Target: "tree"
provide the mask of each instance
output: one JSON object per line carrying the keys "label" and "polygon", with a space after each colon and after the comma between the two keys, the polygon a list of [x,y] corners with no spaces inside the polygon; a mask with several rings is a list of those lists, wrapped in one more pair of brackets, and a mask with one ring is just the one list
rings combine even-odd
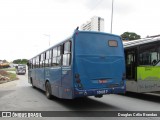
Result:
{"label": "tree", "polygon": [[21,62],[21,64],[27,64],[28,60],[26,59],[22,59]]}
{"label": "tree", "polygon": [[15,64],[27,64],[28,60],[26,59],[17,59],[12,62]]}
{"label": "tree", "polygon": [[125,32],[121,35],[123,41],[124,40],[136,40],[141,38],[141,36],[133,32]]}

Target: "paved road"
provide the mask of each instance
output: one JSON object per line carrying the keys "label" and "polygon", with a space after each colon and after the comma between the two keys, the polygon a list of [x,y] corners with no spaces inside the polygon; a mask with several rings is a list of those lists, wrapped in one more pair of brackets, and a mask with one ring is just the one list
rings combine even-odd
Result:
{"label": "paved road", "polygon": [[[0,85],[0,111],[53,111],[89,111],[141,111],[160,111],[160,96],[156,94],[155,95],[151,94],[130,94],[132,93],[125,95],[106,95],[102,98],[89,97],[84,99],[68,100],[62,100],[58,99],[48,100],[45,96],[44,92],[38,89],[36,89],[32,88],[30,84],[28,84],[27,76],[22,75],[18,75],[20,79],[12,82],[1,84]],[[124,118],[115,118],[118,119],[125,120],[123,119],[132,120],[140,119],[143,120],[151,120],[155,119],[159,120],[160,118],[126,118],[122,117]],[[81,118],[82,119],[87,119],[87,120],[91,119],[92,120],[103,119],[107,119],[102,117],[98,118],[94,117],[95,118],[88,117],[90,118],[82,117]],[[76,119],[81,119],[79,118],[71,117],[70,116],[69,120]],[[57,119],[62,119],[66,120],[68,118],[61,117],[63,118],[55,118]],[[37,118],[40,119],[50,119],[48,118]],[[111,119],[116,119],[114,118],[108,118]],[[16,117],[15,120],[17,120]]]}

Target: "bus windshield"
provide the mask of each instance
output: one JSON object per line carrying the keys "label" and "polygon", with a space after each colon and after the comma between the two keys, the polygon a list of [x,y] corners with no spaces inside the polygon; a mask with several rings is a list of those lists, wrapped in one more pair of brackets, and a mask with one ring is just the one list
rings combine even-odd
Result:
{"label": "bus windshield", "polygon": [[[111,56],[112,55],[123,56],[123,52],[116,48],[121,47],[123,47],[119,45],[119,40],[120,38],[116,36],[111,36],[104,34],[97,34],[87,35],[87,33],[79,33],[78,35],[78,39],[76,41],[76,49],[77,53],[75,54],[80,55],[98,55],[109,56],[107,55]],[[120,49],[123,50],[123,49],[124,48]]]}

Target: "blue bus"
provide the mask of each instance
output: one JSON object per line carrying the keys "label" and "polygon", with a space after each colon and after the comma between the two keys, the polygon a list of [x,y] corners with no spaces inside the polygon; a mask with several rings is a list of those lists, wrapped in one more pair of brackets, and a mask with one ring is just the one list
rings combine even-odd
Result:
{"label": "blue bus", "polygon": [[72,36],[57,45],[53,46],[32,58],[30,59],[28,64],[29,68],[28,74],[29,82],[34,87],[36,87],[45,91],[46,95],[49,100],[53,96],[60,98],[67,99],[72,99],[80,97],[90,96],[101,97],[105,94],[112,94],[125,93],[125,62],[123,45],[120,36],[115,35],[101,32],[83,31],[75,30]]}

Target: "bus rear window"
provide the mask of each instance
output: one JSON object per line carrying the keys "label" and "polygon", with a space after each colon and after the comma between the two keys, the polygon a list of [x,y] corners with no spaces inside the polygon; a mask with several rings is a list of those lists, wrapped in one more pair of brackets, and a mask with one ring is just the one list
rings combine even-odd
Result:
{"label": "bus rear window", "polygon": [[109,40],[108,43],[110,47],[117,47],[118,46],[118,42],[115,40]]}

